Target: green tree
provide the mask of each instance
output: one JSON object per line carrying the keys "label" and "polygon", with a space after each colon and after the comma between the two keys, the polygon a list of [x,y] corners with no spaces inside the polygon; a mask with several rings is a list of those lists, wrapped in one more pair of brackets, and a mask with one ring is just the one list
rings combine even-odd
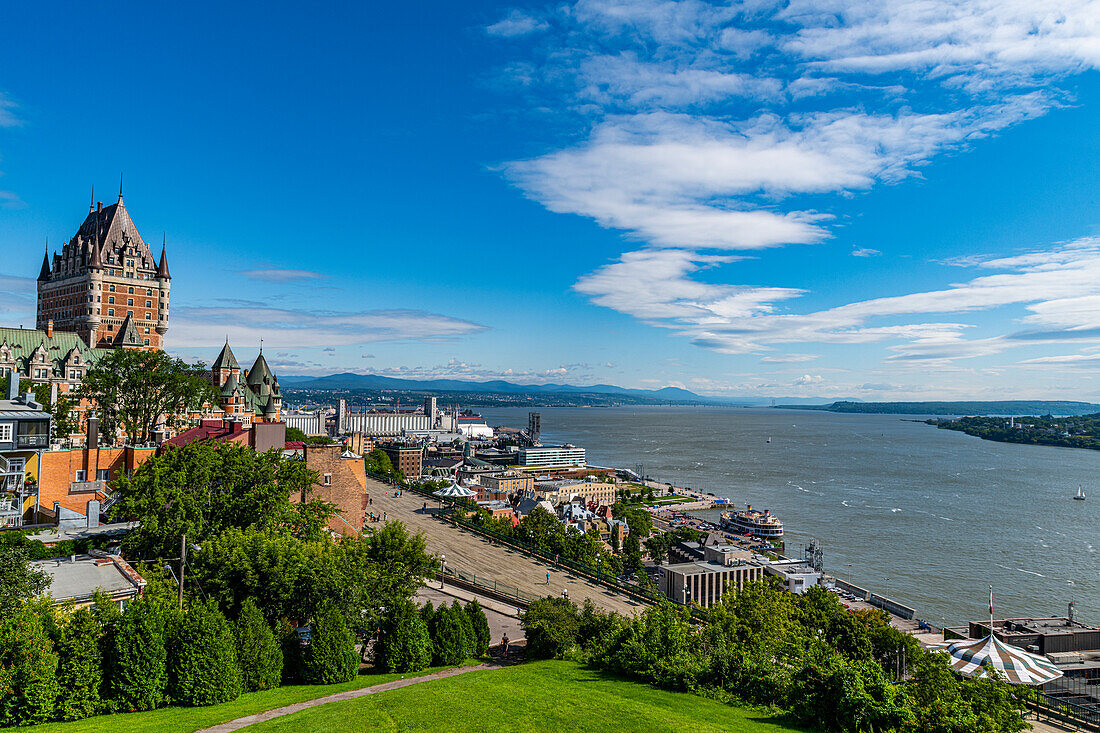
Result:
{"label": "green tree", "polygon": [[467,641],[463,627],[464,612],[462,618],[458,617],[451,607],[442,604],[433,614],[431,628],[433,651],[433,664],[443,666],[455,666],[461,664],[468,657]]}
{"label": "green tree", "polygon": [[73,612],[63,627],[57,646],[59,664],[57,674],[60,688],[56,715],[60,720],[69,721],[93,716],[100,711],[100,688],[103,676],[99,643],[102,630],[92,611],[87,608],[80,608]]}
{"label": "green tree", "polygon": [[623,566],[625,571],[631,573],[639,572],[642,568],[642,555],[638,536],[633,532],[629,532],[623,543],[623,551],[624,559]]}
{"label": "green tree", "polygon": [[215,605],[205,602],[196,604],[170,625],[168,664],[169,690],[173,702],[191,706],[206,706],[235,700],[242,692],[242,682],[232,627]]}
{"label": "green tree", "polygon": [[288,426],[285,431],[285,441],[297,441],[305,443],[308,439],[308,436],[299,428]]}
{"label": "green tree", "polygon": [[343,614],[335,605],[329,605],[321,609],[311,626],[311,643],[303,650],[302,661],[302,675],[305,681],[312,684],[332,684],[349,681],[356,676],[360,659],[355,648],[355,639]]}
{"label": "green tree", "polygon": [[217,404],[219,397],[218,389],[208,380],[206,369],[201,362],[188,364],[160,350],[128,349],[115,349],[106,352],[84,375],[80,389],[81,395],[97,404],[102,426],[113,429],[123,428],[132,442],[148,442],[153,429],[163,421],[174,426],[188,414],[199,411],[204,404]]}
{"label": "green tree", "polygon": [[58,658],[47,630],[47,619],[52,616],[52,610],[45,601],[27,601],[10,608],[0,618],[0,691],[4,692],[0,697],[0,726],[29,725],[44,722],[52,717],[59,691],[56,673]]}
{"label": "green tree", "polygon": [[0,547],[0,617],[12,612],[24,602],[44,594],[50,585],[50,578],[44,571],[30,563],[28,549],[20,546]]}
{"label": "green tree", "polygon": [[278,687],[282,675],[283,661],[283,653],[275,636],[256,603],[255,599],[249,597],[242,604],[240,614],[234,626],[237,658],[241,672],[243,689],[250,692]]}
{"label": "green tree", "polygon": [[391,672],[417,672],[430,665],[432,657],[432,645],[427,625],[415,605],[407,599],[403,599],[395,605],[386,618],[382,628],[382,634],[377,657],[380,667]]}
{"label": "green tree", "polygon": [[120,710],[151,710],[164,703],[168,677],[167,672],[166,627],[169,611],[154,600],[138,598],[127,606],[113,635],[112,664],[110,686],[111,696]]}
{"label": "green tree", "polygon": [[646,539],[645,543],[645,547],[651,559],[658,564],[667,560],[670,545],[668,535],[662,533],[658,533]]}
{"label": "green tree", "polygon": [[477,656],[476,652],[478,644],[477,636],[470,618],[459,601],[456,598],[451,605],[451,610],[454,616],[460,623],[462,627],[463,638],[465,643],[465,652],[464,659],[467,658]]}
{"label": "green tree", "polygon": [[318,536],[335,508],[320,501],[320,513],[317,500],[290,502],[290,496],[309,499],[318,475],[302,462],[286,459],[276,450],[259,454],[247,446],[226,443],[196,442],[180,448],[172,448],[142,464],[132,475],[120,477],[116,482],[117,500],[111,516],[139,521],[141,526],[126,536],[123,547],[140,557],[174,556],[179,550],[180,537],[185,534],[195,543],[231,527],[265,529],[286,528],[302,535]]}
{"label": "green tree", "polygon": [[480,657],[485,655],[488,651],[491,641],[491,632],[487,618],[477,599],[475,598],[465,605],[465,612],[469,616],[476,640],[475,656]]}
{"label": "green tree", "polygon": [[549,597],[532,602],[521,620],[527,643],[526,652],[529,659],[539,659],[560,658],[577,643],[580,624],[576,606],[569,599]]}
{"label": "green tree", "polygon": [[821,663],[809,662],[794,674],[790,698],[791,717],[804,724],[830,731],[875,731],[896,729],[910,722],[912,717],[903,692],[889,682],[880,666],[870,661],[859,662],[846,659],[838,655],[831,655]]}

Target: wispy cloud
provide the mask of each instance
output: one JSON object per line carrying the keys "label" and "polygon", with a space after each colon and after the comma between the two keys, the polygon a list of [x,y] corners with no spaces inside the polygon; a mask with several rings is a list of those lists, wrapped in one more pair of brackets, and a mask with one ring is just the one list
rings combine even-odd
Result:
{"label": "wispy cloud", "polygon": [[535,32],[548,28],[548,23],[534,16],[514,8],[503,19],[485,28],[488,34],[504,38],[514,38],[529,35]]}
{"label": "wispy cloud", "polygon": [[172,310],[171,341],[174,348],[218,345],[227,333],[231,342],[256,343],[261,338],[271,347],[325,347],[371,343],[383,341],[452,339],[484,331],[487,327],[466,320],[414,310],[377,310],[354,312],[311,310],[296,310],[268,307],[257,308],[192,306],[183,306]]}
{"label": "wispy cloud", "polygon": [[326,276],[320,273],[308,270],[292,269],[266,268],[241,271],[242,275],[251,279],[271,282],[282,283],[313,280],[325,278]]}
{"label": "wispy cloud", "polygon": [[[698,0],[578,0],[538,12],[541,32],[528,43],[529,56],[514,61],[527,95],[543,95],[546,107],[560,110],[565,146],[499,168],[526,196],[557,212],[577,214],[642,241],[639,247],[579,278],[575,289],[595,302],[688,337],[698,346],[726,353],[763,352],[780,343],[889,343],[888,358],[895,363],[936,363],[998,353],[1018,341],[1089,336],[1100,307],[1092,240],[1009,258],[979,260],[966,264],[1003,271],[937,290],[855,302],[803,314],[791,313],[805,291],[788,286],[734,285],[737,258],[728,251],[822,242],[833,235],[830,212],[806,207],[805,194],[846,194],[912,178],[936,155],[956,150],[1060,106],[1069,96],[1057,87],[1061,79],[1100,66],[1100,4],[1086,0],[1065,0],[1054,5],[1011,0],[959,4],[950,0],[775,0],[729,5]],[[1011,305],[1026,306],[1022,333],[967,338],[973,324],[960,315]],[[850,255],[871,258],[881,250],[855,247]]]}
{"label": "wispy cloud", "polygon": [[0,127],[14,127],[19,126],[24,123],[16,114],[18,106],[10,97],[0,92]]}

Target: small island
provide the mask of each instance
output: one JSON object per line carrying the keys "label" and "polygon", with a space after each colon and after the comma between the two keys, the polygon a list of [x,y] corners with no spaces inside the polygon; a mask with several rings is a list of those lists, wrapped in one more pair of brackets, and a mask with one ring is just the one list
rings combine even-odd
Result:
{"label": "small island", "polygon": [[1063,417],[1044,416],[1004,417],[965,417],[953,419],[928,419],[927,423],[944,429],[955,430],[987,440],[1003,442],[1054,446],[1100,450],[1100,413]]}

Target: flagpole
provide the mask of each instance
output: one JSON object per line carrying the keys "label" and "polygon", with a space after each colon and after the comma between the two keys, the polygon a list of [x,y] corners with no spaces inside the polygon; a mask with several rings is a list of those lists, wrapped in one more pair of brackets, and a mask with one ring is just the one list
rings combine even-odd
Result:
{"label": "flagpole", "polygon": [[989,607],[990,617],[990,633],[991,637],[994,636],[994,625],[993,627],[994,619],[993,590],[993,587],[994,586],[990,585]]}

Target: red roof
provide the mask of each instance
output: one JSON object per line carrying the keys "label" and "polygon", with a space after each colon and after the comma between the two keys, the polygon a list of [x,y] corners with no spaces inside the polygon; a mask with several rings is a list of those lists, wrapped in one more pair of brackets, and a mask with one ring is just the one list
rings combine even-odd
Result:
{"label": "red roof", "polygon": [[224,440],[236,437],[246,432],[241,422],[221,420],[203,420],[199,425],[180,434],[165,442],[164,446],[182,447],[194,442],[209,440]]}
{"label": "red roof", "polygon": [[297,450],[304,449],[306,445],[304,441],[285,441],[284,450]]}

